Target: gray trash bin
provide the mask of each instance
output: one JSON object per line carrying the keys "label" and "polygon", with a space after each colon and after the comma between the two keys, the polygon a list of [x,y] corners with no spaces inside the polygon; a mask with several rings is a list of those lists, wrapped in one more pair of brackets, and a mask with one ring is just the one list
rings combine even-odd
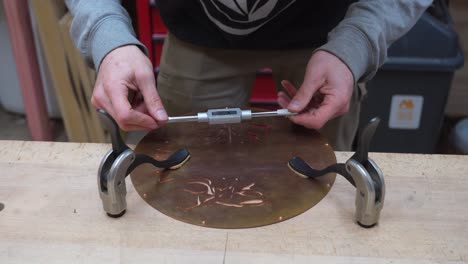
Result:
{"label": "gray trash bin", "polygon": [[446,7],[444,10],[437,9],[436,15],[426,12],[414,27],[404,36],[392,45],[388,52],[388,59],[375,76],[367,85],[368,94],[363,103],[360,124],[362,128],[373,117],[378,116],[382,120],[371,145],[371,151],[384,152],[425,153],[434,153],[443,121],[446,103],[455,70],[463,66],[464,59],[453,24]]}

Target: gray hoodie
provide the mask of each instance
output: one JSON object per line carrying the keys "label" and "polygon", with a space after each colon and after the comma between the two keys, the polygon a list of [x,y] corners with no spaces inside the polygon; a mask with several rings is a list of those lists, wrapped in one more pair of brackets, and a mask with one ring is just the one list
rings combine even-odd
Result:
{"label": "gray hoodie", "polygon": [[[408,31],[416,22],[427,7],[431,4],[433,0],[360,0],[350,6],[344,18],[328,35],[328,41],[317,49],[328,51],[338,57],[351,69],[355,80],[366,81],[371,78],[386,59],[388,46]],[[98,68],[105,55],[117,47],[131,44],[138,45],[142,50],[146,51],[145,47],[136,39],[129,16],[117,0],[66,0],[67,4],[74,17],[71,29],[71,36],[76,45],[88,61]]]}

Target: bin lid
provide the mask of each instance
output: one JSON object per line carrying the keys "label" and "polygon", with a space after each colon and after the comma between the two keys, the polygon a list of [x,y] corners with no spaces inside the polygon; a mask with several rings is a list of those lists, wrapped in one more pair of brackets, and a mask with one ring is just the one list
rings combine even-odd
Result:
{"label": "bin lid", "polygon": [[382,69],[386,70],[421,71],[453,71],[463,66],[464,58],[459,42],[458,36],[452,23],[444,23],[426,12],[408,33],[391,45],[388,51],[388,57]]}

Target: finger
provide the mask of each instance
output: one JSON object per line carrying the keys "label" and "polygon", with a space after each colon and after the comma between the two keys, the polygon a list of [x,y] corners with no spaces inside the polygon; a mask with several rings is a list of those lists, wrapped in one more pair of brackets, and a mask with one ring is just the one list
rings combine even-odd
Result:
{"label": "finger", "polygon": [[283,80],[282,79],[281,84],[286,91],[289,96],[289,97],[293,97],[296,93],[297,92],[297,88],[290,82],[287,80]]}
{"label": "finger", "polygon": [[290,98],[283,92],[279,92],[278,95],[277,101],[279,105],[283,108],[287,108],[287,106],[288,106],[290,102]]}
{"label": "finger", "polygon": [[307,73],[306,77],[303,83],[289,104],[288,109],[293,112],[299,112],[305,109],[311,100],[314,94],[324,83],[324,78],[315,76],[308,77]]}
{"label": "finger", "polygon": [[144,100],[149,113],[158,123],[164,123],[168,121],[168,116],[165,110],[160,97],[156,89],[154,75],[151,71],[150,73],[145,72],[145,73],[136,74],[136,81],[137,85],[143,95]]}
{"label": "finger", "polygon": [[318,129],[322,128],[326,122],[338,115],[337,109],[339,109],[338,104],[336,101],[329,97],[325,97],[321,105],[317,108],[312,108],[296,116],[292,116],[291,119],[295,123],[303,125],[309,128]]}
{"label": "finger", "polygon": [[114,85],[111,92],[107,88],[106,91],[110,99],[114,113],[115,113],[114,117],[121,128],[125,130],[131,126],[138,126],[143,127],[149,129],[156,129],[158,126],[155,120],[150,116],[134,110],[131,106],[128,100],[128,90],[126,86],[122,85]]}
{"label": "finger", "polygon": [[91,102],[96,109],[101,109],[105,110],[108,114],[115,118],[114,112],[112,108],[112,105],[109,99],[105,93],[102,87],[96,87],[93,92],[92,99],[91,97]]}

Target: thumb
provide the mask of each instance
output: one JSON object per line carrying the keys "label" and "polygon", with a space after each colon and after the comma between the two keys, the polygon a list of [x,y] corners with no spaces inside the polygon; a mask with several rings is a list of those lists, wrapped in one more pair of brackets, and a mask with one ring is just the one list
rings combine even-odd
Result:
{"label": "thumb", "polygon": [[291,112],[300,112],[304,110],[309,104],[312,98],[315,93],[324,83],[324,79],[311,76],[309,78],[306,73],[306,75],[303,83],[287,107]]}

